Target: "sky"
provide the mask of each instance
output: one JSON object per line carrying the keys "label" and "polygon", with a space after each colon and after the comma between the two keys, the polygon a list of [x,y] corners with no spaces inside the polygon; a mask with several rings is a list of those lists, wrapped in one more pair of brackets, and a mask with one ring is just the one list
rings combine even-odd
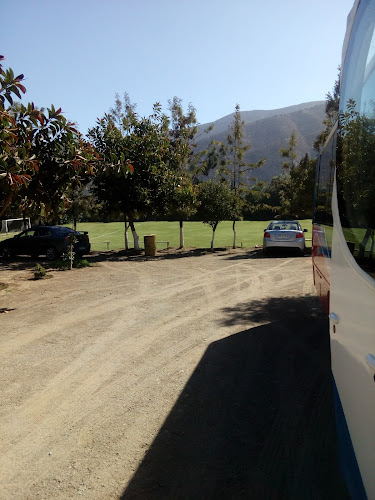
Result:
{"label": "sky", "polygon": [[0,35],[0,54],[5,56],[4,68],[11,67],[16,74],[24,73],[27,91],[22,102],[32,102],[39,107],[61,107],[66,117],[77,124],[83,135],[113,106],[116,94],[128,93],[139,115],[148,117],[155,102],[159,102],[167,113],[169,100],[176,96],[182,99],[184,108],[191,102],[196,109],[199,123],[209,123],[233,112],[237,103],[243,111],[258,109],[275,109],[311,101],[324,100],[327,92],[331,91],[338,74],[347,16],[354,0],[95,0],[4,0],[2,4],[2,25]]}

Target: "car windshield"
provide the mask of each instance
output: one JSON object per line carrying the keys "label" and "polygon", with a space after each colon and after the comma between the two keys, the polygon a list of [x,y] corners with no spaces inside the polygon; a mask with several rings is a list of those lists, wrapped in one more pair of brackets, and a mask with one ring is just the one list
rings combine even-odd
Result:
{"label": "car windshield", "polygon": [[271,222],[269,225],[268,229],[271,230],[300,230],[300,226],[298,222],[299,221],[277,221],[275,222]]}

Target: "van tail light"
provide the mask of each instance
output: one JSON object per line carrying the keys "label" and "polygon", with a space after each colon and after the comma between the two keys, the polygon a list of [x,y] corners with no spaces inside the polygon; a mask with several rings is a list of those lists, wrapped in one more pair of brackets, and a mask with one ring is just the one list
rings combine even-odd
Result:
{"label": "van tail light", "polygon": [[269,232],[265,232],[264,234],[264,238],[270,238],[270,233]]}
{"label": "van tail light", "polygon": [[298,238],[302,238],[304,236],[303,233],[304,232],[298,232],[296,235],[296,240]]}

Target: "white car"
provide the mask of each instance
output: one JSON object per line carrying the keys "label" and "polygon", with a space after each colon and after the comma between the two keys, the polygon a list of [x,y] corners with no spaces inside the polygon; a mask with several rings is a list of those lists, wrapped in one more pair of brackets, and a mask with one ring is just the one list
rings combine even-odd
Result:
{"label": "white car", "polygon": [[264,231],[263,246],[263,251],[265,255],[268,255],[271,249],[285,248],[286,249],[296,249],[300,255],[304,255],[305,251],[305,238],[304,233],[308,231],[307,229],[302,229],[298,221],[294,220],[285,220],[283,221],[272,221]]}

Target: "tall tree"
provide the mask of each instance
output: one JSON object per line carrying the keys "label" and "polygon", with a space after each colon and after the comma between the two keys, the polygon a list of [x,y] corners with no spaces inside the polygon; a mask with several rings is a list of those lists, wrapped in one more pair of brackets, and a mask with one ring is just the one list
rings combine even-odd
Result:
{"label": "tall tree", "polygon": [[[222,159],[221,174],[230,181],[231,188],[234,193],[234,197],[237,207],[235,213],[241,214],[244,205],[247,188],[244,178],[245,173],[260,167],[264,164],[265,159],[262,159],[256,163],[249,163],[245,161],[245,153],[251,148],[251,144],[244,144],[243,131],[245,122],[241,119],[240,108],[239,104],[236,104],[233,121],[229,128],[229,133],[227,136],[227,145],[222,145],[220,150]],[[233,223],[233,248],[236,248],[236,233],[235,224],[240,215],[235,218],[231,219]]]}
{"label": "tall tree", "polygon": [[298,156],[296,148],[297,148],[297,136],[294,130],[288,140],[288,144],[286,148],[280,148],[279,151],[282,157],[287,159],[282,162],[283,171],[286,173],[290,173],[295,167],[297,163]]}
{"label": "tall tree", "polygon": [[327,93],[326,96],[325,112],[326,116],[323,122],[324,128],[320,134],[318,135],[313,144],[314,149],[319,153],[321,149],[324,145],[332,128],[338,119],[339,115],[340,84],[341,74],[341,69],[339,66],[338,71],[339,71],[338,76],[334,84],[333,90]]}
{"label": "tall tree", "polygon": [[198,130],[197,125],[196,110],[190,102],[187,112],[185,114],[182,105],[182,100],[175,96],[169,103],[170,118],[169,121],[169,131],[171,150],[171,164],[175,170],[180,179],[179,183],[175,187],[168,208],[169,212],[178,217],[180,232],[180,248],[184,248],[184,240],[183,221],[186,220],[196,212],[196,199],[191,177],[190,172],[190,167],[193,160],[194,150],[195,146],[194,141]]}
{"label": "tall tree", "polygon": [[297,149],[297,137],[295,132],[293,131],[290,137],[286,148],[280,148],[279,150],[281,157],[285,159],[282,164],[283,171],[286,176],[284,185],[284,189],[282,192],[282,196],[283,210],[285,214],[289,214],[288,217],[295,217],[292,212],[292,208],[294,207],[294,203],[293,199],[294,195],[293,176],[291,175],[295,168],[297,164],[298,157],[296,147]]}

